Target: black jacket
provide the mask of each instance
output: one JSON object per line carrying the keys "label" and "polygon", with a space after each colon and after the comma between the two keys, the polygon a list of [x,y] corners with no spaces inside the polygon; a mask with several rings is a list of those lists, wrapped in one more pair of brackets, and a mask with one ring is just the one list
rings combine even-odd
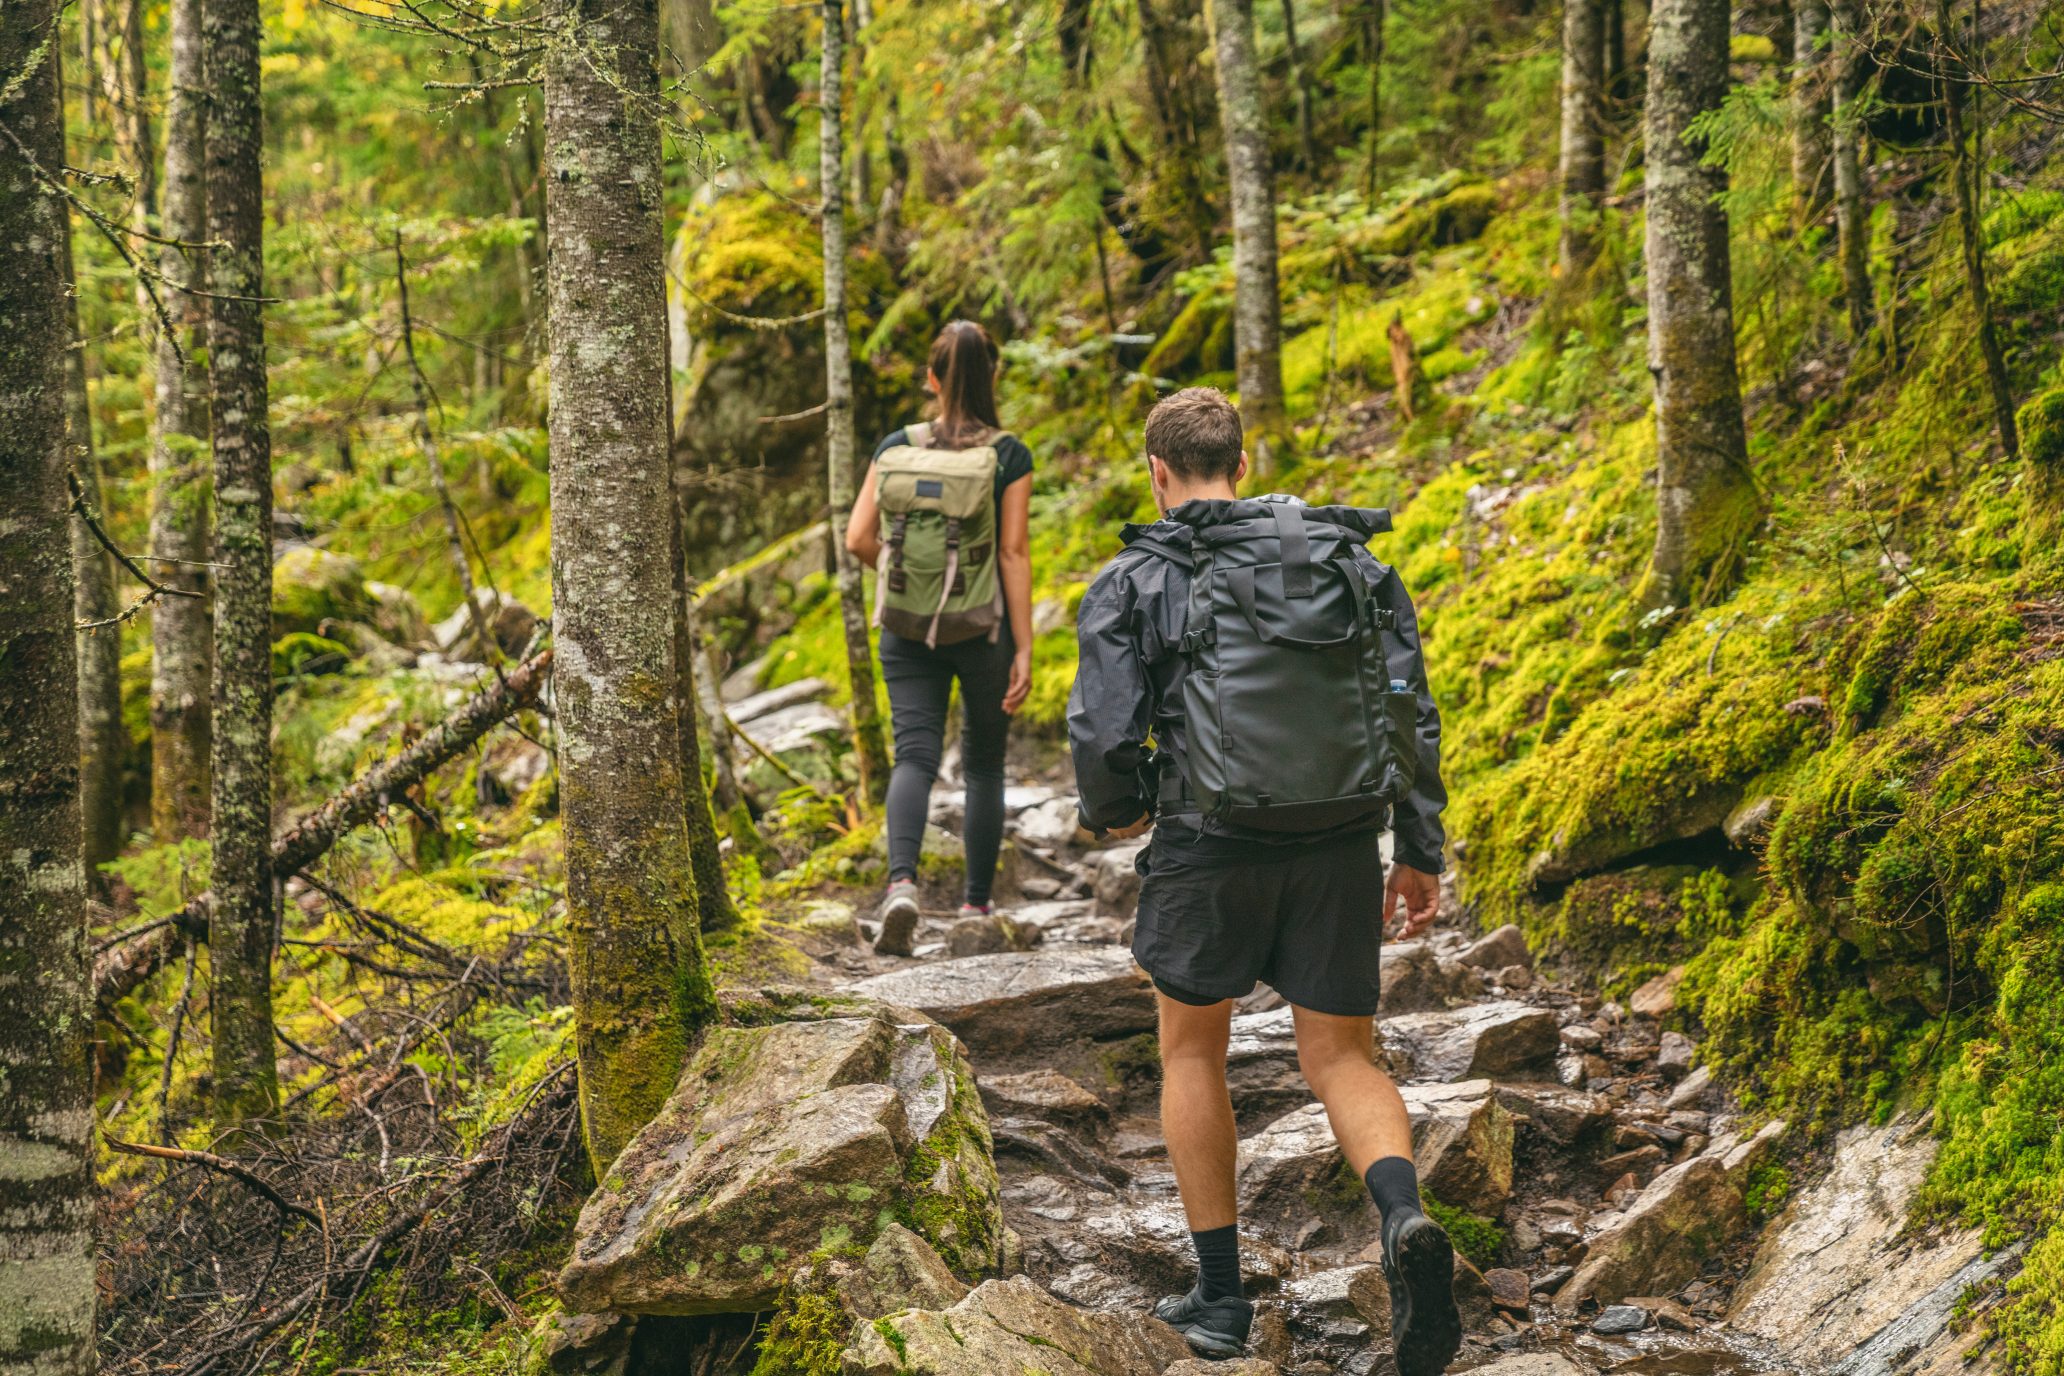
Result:
{"label": "black jacket", "polygon": [[[1156,777],[1185,742],[1180,689],[1187,662],[1177,649],[1187,620],[1189,567],[1139,542],[1186,552],[1196,529],[1264,514],[1263,501],[1297,500],[1278,496],[1264,499],[1189,501],[1148,526],[1128,525],[1123,533],[1127,547],[1110,561],[1085,594],[1078,613],[1079,664],[1067,715],[1083,825],[1095,831],[1127,825],[1153,809]],[[1375,587],[1388,583],[1382,600],[1399,611],[1399,625],[1390,640],[1390,675],[1415,687],[1420,705],[1418,727],[1421,756],[1414,789],[1392,810],[1396,860],[1427,873],[1441,873],[1445,838],[1440,815],[1447,795],[1439,776],[1440,717],[1428,687],[1415,614],[1396,571],[1358,547],[1357,555]],[[1302,839],[1206,820],[1203,835],[1276,844]],[[1323,724],[1314,724],[1314,749],[1324,749]]]}

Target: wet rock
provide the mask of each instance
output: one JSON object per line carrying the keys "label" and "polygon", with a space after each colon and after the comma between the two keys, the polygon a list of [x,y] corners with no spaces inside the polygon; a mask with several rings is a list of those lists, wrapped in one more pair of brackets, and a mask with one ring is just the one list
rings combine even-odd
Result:
{"label": "wet rock", "polygon": [[1676,966],[1642,984],[1629,998],[1629,1010],[1638,1015],[1660,1017],[1674,1009],[1677,989],[1685,977],[1685,966]]}
{"label": "wet rock", "polygon": [[1464,1332],[1480,1332],[1490,1327],[1497,1316],[1497,1310],[1491,1289],[1482,1272],[1458,1252],[1454,1257],[1453,1288],[1456,1304],[1461,1316]]}
{"label": "wet rock", "polygon": [[1532,1287],[1526,1271],[1501,1267],[1488,1270],[1483,1273],[1494,1304],[1500,1309],[1523,1318],[1530,1316]]}
{"label": "wet rock", "polygon": [[1023,1276],[986,1282],[950,1308],[905,1311],[859,1327],[841,1357],[845,1376],[994,1376],[998,1373],[1042,1371],[1054,1376],[1161,1376],[1168,1367],[1191,1357],[1186,1342],[1171,1328],[1150,1316],[1083,1311],[1056,1298]]}
{"label": "wet rock", "polygon": [[1453,986],[1430,945],[1416,941],[1384,946],[1380,954],[1380,1007],[1386,1015],[1442,1010],[1446,1008]]}
{"label": "wet rock", "polygon": [[1480,1076],[1502,1077],[1549,1071],[1559,1045],[1559,1030],[1552,1012],[1509,1000],[1497,1000],[1448,1011],[1411,1014],[1383,1019],[1379,1024],[1381,1040],[1393,1063],[1410,1079],[1451,1081]]}
{"label": "wet rock", "polygon": [[1494,971],[1516,965],[1532,968],[1533,958],[1521,929],[1516,924],[1506,924],[1482,936],[1462,951],[1459,958],[1462,963],[1487,971]]}
{"label": "wet rock", "polygon": [[1133,917],[1136,910],[1141,882],[1136,866],[1139,854],[1148,845],[1144,839],[1120,844],[1096,853],[1090,862],[1098,914],[1123,920]]}
{"label": "wet rock", "polygon": [[1617,1178],[1623,1175],[1631,1175],[1644,1184],[1668,1159],[1662,1148],[1651,1143],[1610,1155],[1599,1163],[1599,1172],[1607,1178]]}
{"label": "wet rock", "polygon": [[1689,1073],[1698,1046],[1690,1037],[1675,1031],[1664,1031],[1661,1036],[1656,1056],[1657,1069],[1668,1079],[1674,1081],[1679,1080]]}
{"label": "wet rock", "polygon": [[1681,1332],[1695,1331],[1700,1325],[1682,1305],[1671,1299],[1660,1297],[1637,1297],[1628,1299],[1625,1303],[1648,1313],[1657,1326]]}
{"label": "wet rock", "polygon": [[[727,710],[730,717],[741,726],[749,726],[780,712],[803,704],[817,702],[827,697],[831,691],[831,685],[822,678],[808,677],[766,691],[754,693],[731,704]],[[754,735],[757,739],[761,734],[756,731]]]}
{"label": "wet rock", "polygon": [[1280,1376],[1281,1369],[1276,1362],[1254,1357],[1248,1357],[1230,1360],[1208,1360],[1200,1358],[1189,1358],[1167,1368],[1163,1376]]}
{"label": "wet rock", "polygon": [[1612,1118],[1612,1102],[1603,1096],[1543,1083],[1531,1084],[1499,1084],[1496,1090],[1498,1100],[1509,1112],[1526,1121],[1529,1127],[1556,1146],[1566,1147],[1579,1143],[1600,1132]]}
{"label": "wet rock", "polygon": [[1152,1030],[1157,1025],[1151,983],[1122,948],[1070,947],[927,962],[863,980],[850,987],[851,994],[916,1008],[955,1031],[975,1052],[991,1055],[1006,1054],[1079,1038],[1108,1038]]}
{"label": "wet rock", "polygon": [[861,938],[856,912],[852,904],[830,899],[820,899],[810,903],[794,917],[792,924],[804,934],[844,945],[858,945]]}
{"label": "wet rock", "polygon": [[1744,850],[1752,848],[1765,838],[1781,804],[1779,799],[1773,795],[1763,794],[1748,798],[1729,813],[1722,824],[1722,830],[1733,845]]}
{"label": "wet rock", "polygon": [[1596,1029],[1584,1024],[1574,1024],[1561,1029],[1560,1038],[1564,1045],[1581,1052],[1595,1052],[1602,1047],[1604,1040],[1603,1035]]}
{"label": "wet rock", "polygon": [[1585,1376],[1583,1369],[1562,1354],[1551,1352],[1533,1352],[1504,1357],[1486,1365],[1475,1368],[1470,1376]]}
{"label": "wet rock", "polygon": [[1592,1331],[1602,1334],[1614,1335],[1638,1332],[1648,1326],[1649,1318],[1647,1311],[1634,1305],[1616,1304],[1606,1308],[1589,1324]]}
{"label": "wet rock", "polygon": [[999,1117],[1032,1117],[1049,1119],[1055,1122],[1079,1124],[1100,1121],[1109,1115],[1104,1102],[1074,1080],[1053,1070],[1041,1068],[1022,1073],[981,1078],[980,1093],[990,1113]]}
{"label": "wet rock", "polygon": [[[951,1261],[972,1272],[995,1267],[1002,1230],[986,1124],[970,1069],[947,1031],[931,1023],[904,1024],[885,1008],[822,1019],[714,1029],[684,1071],[671,1099],[621,1153],[581,1212],[569,1261],[557,1279],[561,1298],[572,1311],[688,1315],[773,1309],[792,1270],[825,1246],[873,1239],[892,1209],[913,1207],[940,1220],[929,1239]],[[919,1179],[910,1179],[914,1164],[937,1158]]]}
{"label": "wet rock", "polygon": [[1714,1085],[1714,1077],[1709,1067],[1701,1066],[1692,1070],[1672,1091],[1665,1099],[1665,1108],[1670,1109],[1683,1109],[1699,1103]]}
{"label": "wet rock", "polygon": [[1502,989],[1517,992],[1522,992],[1532,987],[1534,980],[1534,974],[1531,967],[1523,964],[1515,964],[1503,968],[1497,972],[1494,978],[1497,986]]}
{"label": "wet rock", "polygon": [[[846,718],[821,702],[812,701],[799,703],[770,712],[742,726],[763,749],[774,755],[786,755],[815,748],[826,740],[839,738],[847,728]],[[927,856],[939,854],[940,847],[934,844],[935,838],[949,835],[934,828],[927,828],[924,845]],[[958,837],[952,845],[953,854],[958,854]]]}
{"label": "wet rock", "polygon": [[557,1376],[620,1376],[626,1370],[637,1320],[617,1313],[574,1314],[561,1311],[546,1315],[536,1330],[537,1349],[543,1368]]}
{"label": "wet rock", "polygon": [[1567,1265],[1557,1265],[1543,1272],[1532,1280],[1530,1287],[1530,1294],[1551,1294],[1574,1274],[1574,1267]]}
{"label": "wet rock", "polygon": [[1232,1019],[1227,1058],[1227,1084],[1242,1127],[1252,1127],[1309,1102],[1311,1096],[1298,1068],[1291,1009],[1285,1007],[1267,1012],[1237,1015]]}
{"label": "wet rock", "polygon": [[[540,624],[538,614],[514,599],[500,595],[492,588],[480,586],[474,589],[473,599],[488,633],[502,654],[514,657],[526,647]],[[439,652],[460,659],[478,659],[480,655],[468,609],[462,604],[450,615],[430,628],[430,638]]]}
{"label": "wet rock", "polygon": [[1747,1221],[1742,1192],[1717,1157],[1705,1154],[1664,1171],[1632,1201],[1624,1216],[1590,1239],[1588,1252],[1570,1280],[1555,1295],[1558,1307],[1573,1307],[1585,1298],[1613,1304],[1629,1295],[1669,1292],[1693,1279]]}
{"label": "wet rock", "polygon": [[1029,844],[1057,851],[1076,843],[1080,832],[1078,801],[1072,796],[1051,798],[1017,816],[1010,824],[1011,832]]}
{"label": "wet rock", "polygon": [[1444,1203],[1478,1215],[1498,1217],[1511,1195],[1513,1182],[1514,1119],[1495,1097],[1491,1081],[1481,1079],[1450,1085],[1405,1085],[1401,1089],[1413,1127],[1415,1161],[1423,1189]]}
{"label": "wet rock", "polygon": [[1243,1216],[1259,1220],[1303,1217],[1326,1200],[1330,1191],[1343,1205],[1356,1206],[1364,1200],[1360,1183],[1354,1180],[1339,1151],[1322,1105],[1313,1103],[1289,1113],[1239,1144],[1237,1187]]}
{"label": "wet rock", "polygon": [[2009,1247],[1988,1257],[1976,1230],[1916,1234],[1907,1228],[1912,1204],[1938,1148],[1923,1115],[1879,1127],[1856,1127],[1839,1134],[1828,1175],[1798,1194],[1767,1232],[1727,1319],[1731,1327],[1783,1344],[1801,1363],[1852,1373],[1957,1371],[1972,1335],[1954,1316],[1967,1293],[1989,1285],[2014,1262],[2017,1250]]}
{"label": "wet rock", "polygon": [[991,913],[959,918],[948,924],[945,945],[948,956],[954,958],[1028,949],[1041,941],[1043,933],[1039,927],[1020,923],[1007,914]]}
{"label": "wet rock", "polygon": [[909,1308],[944,1309],[962,1300],[971,1288],[952,1274],[941,1257],[923,1238],[897,1222],[885,1225],[854,1271],[839,1280],[838,1295],[855,1315],[867,1319]]}
{"label": "wet rock", "polygon": [[[1380,1265],[1357,1264],[1324,1270],[1296,1278],[1284,1287],[1283,1298],[1297,1308],[1338,1317],[1352,1316],[1369,1323],[1365,1310],[1368,1306],[1367,1290],[1371,1286],[1384,1287]],[[1387,1292],[1379,1317],[1387,1324],[1388,1309]]]}

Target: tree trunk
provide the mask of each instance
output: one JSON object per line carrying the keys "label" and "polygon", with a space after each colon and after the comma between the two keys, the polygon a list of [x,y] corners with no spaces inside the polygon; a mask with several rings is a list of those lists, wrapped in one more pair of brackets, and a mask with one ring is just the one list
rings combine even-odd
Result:
{"label": "tree trunk", "polygon": [[[155,345],[149,552],[165,556],[146,565],[153,577],[171,586],[200,593],[208,591],[209,492],[203,463],[208,437],[208,380],[200,355],[210,315],[206,298],[160,286],[162,300],[178,334],[161,331]],[[208,834],[211,734],[212,627],[209,602],[202,598],[160,598],[151,608],[152,831],[159,842]],[[203,92],[202,0],[173,0],[170,15],[171,70],[168,83],[163,201],[164,237],[198,246],[207,238],[204,153],[206,104]],[[165,246],[158,252],[158,269],[169,282],[205,285],[206,251]]]}
{"label": "tree trunk", "polygon": [[1862,349],[1872,328],[1874,312],[1867,257],[1868,209],[1862,169],[1862,147],[1867,136],[1855,107],[1862,83],[1861,17],[1857,0],[1830,0],[1829,13],[1832,40],[1830,122],[1830,142],[1838,242],[1852,354]]}
{"label": "tree trunk", "polygon": [[1596,257],[1599,219],[1605,180],[1603,96],[1605,46],[1604,11],[1607,0],[1565,0],[1562,39],[1559,272],[1564,283],[1571,283],[1584,274]]}
{"label": "tree trunk", "polygon": [[274,893],[270,856],[272,691],[270,646],[272,500],[263,296],[262,112],[259,57],[259,0],[202,0],[207,87],[213,115],[206,142],[206,193],[213,291],[210,337],[214,465],[215,559],[226,567],[215,570],[211,836],[212,842],[211,1009],[215,1108],[219,1128],[269,1115],[278,1103],[270,983]]}
{"label": "tree trunk", "polygon": [[1646,246],[1649,313],[1649,362],[1655,385],[1658,453],[1658,525],[1646,598],[1653,605],[1687,605],[1731,577],[1741,543],[1756,520],[1758,501],[1747,463],[1732,317],[1728,225],[1718,199],[1726,184],[1723,170],[1703,165],[1705,141],[1688,137],[1694,119],[1720,106],[1728,84],[1729,16],[1728,0],[1657,0],[1652,15],[1646,109]]}
{"label": "tree trunk", "polygon": [[93,1116],[79,756],[66,445],[65,351],[72,332],[64,255],[68,213],[55,185],[65,160],[55,8],[49,0],[17,0],[0,9],[0,122],[14,137],[0,140],[0,240],[11,247],[9,269],[0,279],[0,493],[0,563],[7,591],[0,598],[0,929],[1,1043],[6,1049],[6,1089],[0,1099],[0,1273],[0,1370],[78,1376],[93,1372],[96,1292],[93,1235],[95,1196],[90,1147]]}
{"label": "tree trunk", "polygon": [[721,857],[710,791],[704,777],[701,744],[698,648],[693,578],[687,573],[686,538],[688,503],[681,467],[671,463],[674,549],[675,661],[678,678],[676,697],[685,797],[685,819],[695,884],[699,927],[705,934],[737,927],[740,915],[730,895]]}
{"label": "tree trunk", "polygon": [[[1980,169],[1968,146],[1964,115],[1965,83],[1969,68],[1952,49],[1953,18],[1948,0],[1937,0],[1938,66],[1942,88],[1965,276],[2002,448],[2010,460],[2019,457],[2018,425],[2009,374],[1990,305],[1980,200]],[[1980,41],[1974,16],[1969,41],[1974,44]]]}
{"label": "tree trunk", "polygon": [[872,199],[873,169],[867,129],[867,112],[872,84],[867,76],[867,45],[873,18],[871,0],[852,0],[852,49],[854,126],[849,173],[849,198],[856,214],[864,216],[870,211]]}
{"label": "tree trunk", "polygon": [[1275,210],[1270,148],[1255,56],[1252,0],[1215,0],[1215,39],[1219,99],[1224,135],[1232,211],[1236,374],[1247,448],[1258,475],[1272,475],[1286,442],[1280,350],[1281,313],[1278,289]]}
{"label": "tree trunk", "polygon": [[1209,262],[1217,223],[1199,178],[1201,120],[1191,100],[1196,88],[1187,79],[1193,66],[1186,51],[1181,73],[1177,71],[1175,45],[1177,29],[1162,16],[1154,0],[1134,0],[1142,35],[1142,58],[1150,97],[1165,144],[1173,153],[1173,175],[1197,262]]}
{"label": "tree trunk", "polygon": [[1300,167],[1308,173],[1317,173],[1320,163],[1313,123],[1313,94],[1311,76],[1306,64],[1297,30],[1295,0],[1281,0],[1289,74],[1293,91]]}
{"label": "tree trunk", "polygon": [[1791,154],[1794,193],[1800,222],[1809,224],[1818,219],[1827,204],[1828,184],[1830,88],[1829,74],[1833,67],[1828,54],[1828,0],[1793,0],[1793,55],[1790,76]]}
{"label": "tree trunk", "polygon": [[552,548],[562,817],[580,1091],[586,1147],[598,1175],[667,1098],[691,1043],[717,1010],[699,936],[679,735],[668,404],[670,373],[664,279],[657,0],[550,0],[544,61],[545,145],[549,151],[547,235]]}
{"label": "tree trunk", "polygon": [[1386,331],[1391,359],[1397,405],[1403,420],[1408,423],[1417,419],[1428,396],[1428,389],[1423,371],[1417,357],[1416,346],[1404,324],[1400,311],[1395,313]]}
{"label": "tree trunk", "polygon": [[[119,854],[122,836],[122,769],[127,737],[121,714],[121,628],[107,623],[78,631],[76,664],[81,758],[80,799],[83,821],[85,874],[89,891],[104,892],[105,880],[97,867]],[[68,218],[61,260],[67,284],[65,375],[68,456],[74,477],[90,511],[103,514],[99,465],[94,447],[84,341],[80,334]],[[73,517],[70,539],[74,569],[73,609],[78,622],[110,622],[119,612],[114,562],[81,515]]]}
{"label": "tree trunk", "polygon": [[1605,96],[1609,114],[1615,114],[1629,96],[1630,76],[1625,30],[1625,0],[1602,0],[1604,19],[1604,62]]}
{"label": "tree trunk", "polygon": [[1367,67],[1369,81],[1366,135],[1362,181],[1363,199],[1373,207],[1378,181],[1378,142],[1380,131],[1382,62],[1384,57],[1384,28],[1386,16],[1386,0],[1358,0],[1355,9],[1362,63]]}
{"label": "tree trunk", "polygon": [[876,696],[874,668],[860,567],[841,537],[854,501],[854,456],[852,371],[846,297],[846,258],[841,139],[841,55],[843,31],[841,0],[823,0],[824,33],[820,88],[820,175],[825,316],[827,465],[831,536],[842,613],[850,691],[849,713],[861,794],[878,804],[887,788],[888,762]]}

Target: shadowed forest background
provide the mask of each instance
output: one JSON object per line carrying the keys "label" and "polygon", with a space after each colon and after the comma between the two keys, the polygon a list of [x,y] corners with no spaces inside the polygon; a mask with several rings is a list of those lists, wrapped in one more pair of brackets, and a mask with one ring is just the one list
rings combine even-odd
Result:
{"label": "shadowed forest background", "polygon": [[[1640,0],[915,0],[633,5],[264,0],[252,28],[215,0],[10,4],[5,45],[11,506],[43,513],[0,548],[21,569],[0,650],[11,705],[52,702],[48,628],[78,622],[76,715],[6,723],[10,800],[80,731],[87,937],[22,883],[11,974],[49,960],[58,1000],[14,999],[6,1036],[92,997],[90,1050],[47,1106],[92,1111],[68,1224],[93,1230],[99,1365],[115,1372],[522,1372],[541,1362],[578,1211],[708,1037],[777,1023],[866,969],[843,956],[880,881],[881,690],[854,650],[863,576],[830,545],[876,439],[921,414],[925,350],[947,320],[978,319],[1003,343],[1002,419],[1033,450],[1034,682],[1013,740],[1015,776],[1060,789],[1076,605],[1127,521],[1151,518],[1139,425],[1157,394],[1210,382],[1239,399],[1264,490],[1393,510],[1397,529],[1371,546],[1411,588],[1445,725],[1454,932],[1516,927],[1572,1007],[1642,1006],[1779,1146],[1748,1175],[1743,1228],[1781,1217],[1856,1126],[1920,1121],[1934,1146],[1904,1216],[1989,1258],[1941,1322],[1980,1370],[2064,1374],[2064,14],[2038,0],[1667,0],[1664,27]],[[648,1328],[642,1371],[836,1372],[852,1317],[800,1281],[755,1310]],[[1008,1269],[1008,1254],[915,1176],[899,1217],[967,1273]],[[1097,861],[1064,826],[1019,898],[1085,897]],[[1519,1259],[1522,1209],[1457,1206],[1479,1266]],[[1114,1103],[1152,1075],[1151,1043],[1099,1051]],[[21,419],[61,370],[61,461]],[[264,165],[240,202],[198,196],[240,147]],[[47,217],[68,222],[71,295],[25,295],[58,255]],[[60,849],[54,823],[18,810],[6,845]],[[15,1079],[7,1132],[42,1112],[43,1080]],[[1740,1273],[1740,1239],[1699,1254],[1692,1276]],[[649,770],[631,746],[663,727],[672,763]],[[44,81],[62,129],[32,128]]]}

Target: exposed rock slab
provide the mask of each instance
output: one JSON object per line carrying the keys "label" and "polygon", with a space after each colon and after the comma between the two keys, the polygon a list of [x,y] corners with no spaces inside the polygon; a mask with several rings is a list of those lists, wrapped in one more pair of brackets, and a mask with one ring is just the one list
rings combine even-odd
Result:
{"label": "exposed rock slab", "polygon": [[1584,1370],[1568,1358],[1558,1353],[1545,1351],[1518,1354],[1506,1357],[1474,1369],[1470,1376],[1585,1376]]}
{"label": "exposed rock slab", "polygon": [[1074,1038],[1106,1038],[1152,1030],[1157,1025],[1151,983],[1123,948],[1069,947],[1056,949],[974,956],[912,966],[857,982],[848,993],[916,1008],[952,1029],[972,1048],[983,1054],[1007,1054]]}
{"label": "exposed rock slab", "polygon": [[1969,1286],[1983,1284],[2008,1262],[2005,1255],[1986,1258],[1975,1230],[1915,1237],[1905,1235],[1912,1202],[1938,1147],[1921,1120],[1908,1118],[1884,1127],[1858,1127],[1840,1134],[1829,1173],[1797,1197],[1768,1231],[1728,1318],[1733,1327],[1784,1344],[1790,1354],[1833,1372],[1923,1371],[1952,1366],[1970,1338],[1949,1329],[1950,1312]]}
{"label": "exposed rock slab", "polygon": [[1479,1077],[1523,1076],[1552,1070],[1561,1035],[1553,1012],[1510,1000],[1496,1000],[1443,1012],[1425,1012],[1385,1018],[1378,1024],[1382,1043],[1392,1062],[1407,1079],[1453,1081]]}
{"label": "exposed rock slab", "polygon": [[1385,944],[1380,955],[1381,984],[1380,1007],[1385,1015],[1445,1010],[1450,995],[1458,992],[1431,946],[1424,941]]}
{"label": "exposed rock slab", "polygon": [[878,1008],[845,1016],[714,1030],[685,1069],[668,1103],[622,1152],[581,1212],[569,1261],[557,1280],[562,1300],[574,1312],[685,1315],[772,1309],[791,1272],[819,1248],[873,1239],[893,1210],[920,1218],[943,1254],[968,1272],[995,1266],[1003,1232],[987,1126],[969,1067],[950,1034],[936,1024],[899,1022],[890,1010]]}
{"label": "exposed rock slab", "polygon": [[1412,1123],[1415,1161],[1423,1189],[1442,1202],[1474,1214],[1495,1217],[1501,1214],[1513,1191],[1515,1119],[1497,1100],[1492,1081],[1481,1079],[1454,1084],[1408,1085],[1401,1088]]}
{"label": "exposed rock slab", "polygon": [[899,1223],[886,1224],[854,1270],[840,1279],[836,1287],[848,1310],[866,1320],[907,1308],[946,1308],[966,1297],[971,1288],[952,1273],[938,1253],[921,1237]]}
{"label": "exposed rock slab", "polygon": [[949,1309],[903,1311],[860,1326],[841,1358],[845,1376],[1001,1376],[1005,1373],[1043,1372],[1051,1376],[1161,1376],[1169,1367],[1191,1357],[1185,1341],[1171,1328],[1152,1317],[1083,1311],[1056,1298],[1025,1277],[988,1281]]}
{"label": "exposed rock slab", "polygon": [[1506,924],[1484,935],[1462,951],[1458,959],[1464,964],[1488,971],[1496,971],[1513,966],[1532,967],[1533,959],[1521,929],[1515,924]]}

